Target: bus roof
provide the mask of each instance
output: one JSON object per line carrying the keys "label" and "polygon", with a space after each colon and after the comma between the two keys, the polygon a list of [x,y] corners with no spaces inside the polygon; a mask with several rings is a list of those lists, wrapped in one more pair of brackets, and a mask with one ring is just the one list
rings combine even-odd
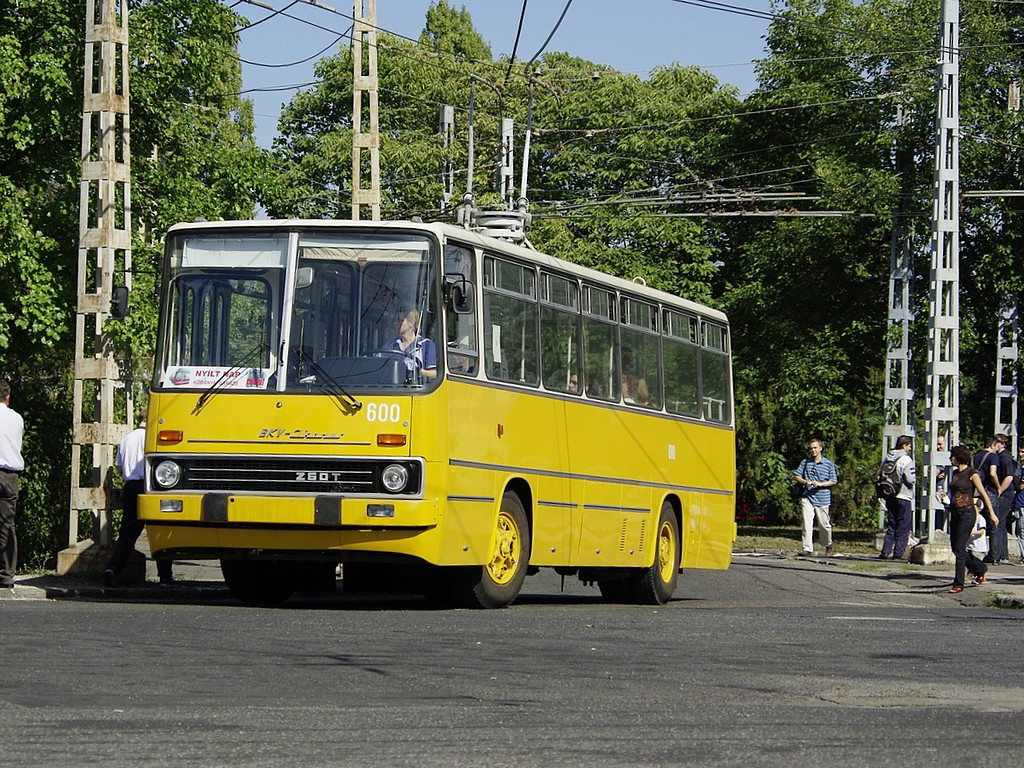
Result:
{"label": "bus roof", "polygon": [[684,298],[603,272],[560,259],[545,253],[457,226],[438,222],[430,223],[406,221],[359,221],[332,219],[256,219],[241,220],[199,221],[175,224],[168,231],[168,235],[195,230],[282,230],[311,229],[367,229],[415,231],[429,232],[444,240],[450,238],[571,274],[582,279],[599,283],[620,291],[644,297],[657,302],[676,306],[728,324],[727,316],[723,312]]}

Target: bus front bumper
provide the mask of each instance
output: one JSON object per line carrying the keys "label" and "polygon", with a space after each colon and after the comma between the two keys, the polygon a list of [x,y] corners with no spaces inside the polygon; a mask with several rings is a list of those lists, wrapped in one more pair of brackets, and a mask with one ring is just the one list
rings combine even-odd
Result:
{"label": "bus front bumper", "polygon": [[207,493],[203,494],[145,494],[139,497],[139,517],[145,524],[235,526],[279,526],[291,528],[424,528],[436,526],[439,518],[439,506],[436,499],[354,498],[335,496],[281,496],[235,495],[227,493]]}

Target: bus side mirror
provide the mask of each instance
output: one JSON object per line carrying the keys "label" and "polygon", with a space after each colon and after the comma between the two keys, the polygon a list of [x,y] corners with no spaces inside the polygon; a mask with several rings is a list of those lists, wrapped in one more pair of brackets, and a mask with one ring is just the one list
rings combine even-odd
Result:
{"label": "bus side mirror", "polygon": [[122,319],[127,315],[129,298],[129,290],[127,286],[122,285],[113,287],[110,305],[110,314],[113,318],[118,320]]}
{"label": "bus side mirror", "polygon": [[307,288],[312,285],[314,277],[314,271],[312,267],[308,266],[299,267],[296,272],[295,286],[297,290]]}
{"label": "bus side mirror", "polygon": [[457,314],[469,314],[474,311],[473,290],[473,283],[461,274],[454,273],[445,275],[444,288],[445,299],[449,307]]}

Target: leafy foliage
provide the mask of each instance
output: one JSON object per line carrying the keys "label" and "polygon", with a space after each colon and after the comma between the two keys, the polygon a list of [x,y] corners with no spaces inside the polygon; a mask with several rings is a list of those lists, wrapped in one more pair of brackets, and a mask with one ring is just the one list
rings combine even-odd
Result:
{"label": "leafy foliage", "polygon": [[[42,566],[67,544],[70,477],[74,336],[77,295],[78,225],[85,5],[84,1],[20,0],[0,4],[0,265],[5,279],[0,284],[0,374],[12,380],[12,406],[24,415],[26,472],[22,476],[18,515],[20,557],[24,566]],[[197,218],[249,218],[255,209],[257,181],[266,168],[265,155],[252,141],[251,106],[239,100],[240,68],[234,50],[239,17],[215,0],[150,0],[131,3],[130,35],[133,157],[134,274],[132,312],[125,321],[109,321],[107,331],[123,369],[138,388],[148,375],[154,340],[156,264],[160,249],[155,241],[172,222]]]}

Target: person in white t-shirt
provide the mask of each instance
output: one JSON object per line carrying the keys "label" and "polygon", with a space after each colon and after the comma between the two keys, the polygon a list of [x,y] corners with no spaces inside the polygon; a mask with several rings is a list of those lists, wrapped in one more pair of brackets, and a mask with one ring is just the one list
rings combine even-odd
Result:
{"label": "person in white t-shirt", "polygon": [[977,517],[967,545],[967,550],[979,559],[983,559],[989,553],[989,539],[986,525],[983,516],[979,513]]}
{"label": "person in white t-shirt", "polygon": [[0,378],[0,589],[13,589],[17,562],[17,546],[15,522],[16,506],[19,493],[19,477],[24,468],[22,445],[24,426],[23,417],[9,407],[11,391],[10,382],[5,378]]}
{"label": "person in white t-shirt", "polygon": [[[138,497],[144,490],[145,418],[143,418],[136,429],[123,438],[118,447],[115,463],[125,480],[122,496],[122,517],[119,535],[104,573],[104,585],[110,587],[116,586],[118,576],[126,565],[145,526],[137,517]],[[160,585],[169,585],[173,583],[173,576],[171,560],[156,560]]]}

